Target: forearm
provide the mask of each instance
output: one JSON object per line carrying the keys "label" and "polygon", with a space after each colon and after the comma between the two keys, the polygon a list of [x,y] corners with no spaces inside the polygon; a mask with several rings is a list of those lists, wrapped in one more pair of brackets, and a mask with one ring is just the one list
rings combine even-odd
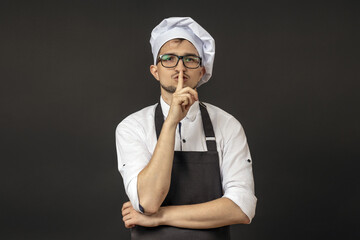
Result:
{"label": "forearm", "polygon": [[246,224],[250,222],[248,218],[236,204],[231,200],[227,198],[220,198],[215,200],[203,203],[190,205],[171,206],[161,207],[159,213],[159,225],[168,225],[178,227],[196,229],[200,229],[215,228],[235,224]]}
{"label": "forearm", "polygon": [[176,124],[169,122],[165,121],[152,157],[148,165],[139,173],[138,178],[138,190],[139,202],[144,208],[146,213],[152,213],[156,212],[162,203],[166,196],[169,190],[171,179],[171,173],[172,169],[173,161],[175,138]]}

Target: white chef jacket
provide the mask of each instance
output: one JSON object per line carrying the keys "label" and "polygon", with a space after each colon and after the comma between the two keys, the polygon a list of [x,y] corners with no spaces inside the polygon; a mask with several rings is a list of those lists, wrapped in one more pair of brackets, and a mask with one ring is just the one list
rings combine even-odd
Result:
{"label": "white chef jacket", "polygon": [[[244,213],[249,217],[250,221],[254,218],[257,199],[254,194],[254,183],[252,169],[252,162],[244,130],[238,120],[223,110],[215,106],[205,102],[213,127],[215,133],[223,191],[223,196],[230,199],[241,208]],[[140,212],[137,188],[137,177],[139,173],[149,162],[154,151],[157,141],[154,116],[157,104],[154,104],[130,115],[123,120],[116,128],[116,145],[118,161],[118,169],[122,176],[125,190],[133,207],[136,211]],[[186,117],[177,125],[174,150],[177,151],[207,151],[206,142],[203,127],[199,103],[197,100],[190,108]],[[171,107],[160,96],[160,103],[165,120]]]}

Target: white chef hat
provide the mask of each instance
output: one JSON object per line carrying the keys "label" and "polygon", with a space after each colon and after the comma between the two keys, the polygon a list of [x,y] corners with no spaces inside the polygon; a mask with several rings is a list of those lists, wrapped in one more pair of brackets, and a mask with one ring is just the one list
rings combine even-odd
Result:
{"label": "white chef hat", "polygon": [[159,51],[163,44],[172,39],[177,38],[181,38],[185,39],[189,41],[194,45],[202,59],[202,64],[205,68],[206,72],[202,78],[199,82],[197,86],[201,85],[209,80],[212,74],[212,71],[215,54],[215,41],[209,33],[190,17],[171,17],[165,19],[158,25],[154,28],[151,34],[150,43],[151,44],[154,61],[154,65],[156,65],[157,58]]}

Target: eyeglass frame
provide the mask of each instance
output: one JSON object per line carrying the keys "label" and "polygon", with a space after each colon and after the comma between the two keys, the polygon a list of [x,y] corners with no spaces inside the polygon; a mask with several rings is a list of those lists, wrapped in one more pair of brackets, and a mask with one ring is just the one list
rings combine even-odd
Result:
{"label": "eyeglass frame", "polygon": [[[191,69],[196,69],[200,67],[201,65],[202,67],[202,58],[199,56],[192,54],[185,55],[181,56],[179,56],[175,54],[162,54],[161,56],[160,54],[157,60],[157,61],[156,65],[157,64],[160,62],[163,67],[168,68],[173,68],[177,66],[179,62],[180,58],[183,62],[183,64],[186,68]],[[167,55],[169,55],[177,57],[178,60],[177,61],[175,65],[171,67],[167,67],[163,65],[161,57]],[[200,59],[199,65],[195,68],[191,68],[187,67],[185,63],[184,62],[184,57],[187,57],[190,56],[196,57]]]}

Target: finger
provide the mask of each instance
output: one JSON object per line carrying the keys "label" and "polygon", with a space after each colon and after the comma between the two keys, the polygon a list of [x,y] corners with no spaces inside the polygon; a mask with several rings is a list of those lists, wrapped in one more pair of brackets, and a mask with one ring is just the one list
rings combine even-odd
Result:
{"label": "finger", "polygon": [[183,101],[182,104],[184,106],[190,105],[188,106],[190,107],[194,102],[194,100],[192,95],[188,93],[184,94],[179,95],[181,96]]}
{"label": "finger", "polygon": [[132,226],[136,226],[135,225],[134,221],[130,219],[131,220],[126,220],[128,221],[124,222],[126,228],[131,228]]}
{"label": "finger", "polygon": [[193,103],[193,99],[192,99],[191,95],[185,97],[188,97],[186,99],[186,103],[183,103],[183,106],[187,107],[185,108],[187,109],[191,107]]}
{"label": "finger", "polygon": [[180,105],[185,106],[189,104],[190,98],[191,98],[189,94],[183,94],[181,95],[177,95],[175,100],[178,105]]}
{"label": "finger", "polygon": [[193,105],[194,101],[192,98],[192,97],[189,98],[191,99],[189,103],[190,104],[185,105],[185,109],[186,111],[189,110],[192,105]]}
{"label": "finger", "polygon": [[122,211],[127,208],[131,206],[132,206],[130,201],[126,202],[125,202],[122,207]]}
{"label": "finger", "polygon": [[181,106],[182,112],[186,112],[186,107],[182,105]]}
{"label": "finger", "polygon": [[126,228],[132,228],[136,226],[135,224],[131,224],[127,225],[128,227]]}
{"label": "finger", "polygon": [[193,95],[196,100],[198,100],[198,92],[195,90],[189,87],[186,87],[180,90],[179,91],[178,93],[180,94],[185,93],[189,93]]}
{"label": "finger", "polygon": [[129,208],[126,209],[125,208],[122,212],[122,215],[125,216],[129,214],[131,212]]}
{"label": "finger", "polygon": [[197,101],[194,95],[191,95],[193,102]]}
{"label": "finger", "polygon": [[123,217],[123,221],[125,222],[131,219],[132,219],[130,215],[127,215]]}
{"label": "finger", "polygon": [[132,228],[137,225],[125,225],[125,227],[129,229],[130,228]]}
{"label": "finger", "polygon": [[183,71],[180,71],[178,75],[178,82],[177,86],[176,91],[180,91],[183,87]]}

